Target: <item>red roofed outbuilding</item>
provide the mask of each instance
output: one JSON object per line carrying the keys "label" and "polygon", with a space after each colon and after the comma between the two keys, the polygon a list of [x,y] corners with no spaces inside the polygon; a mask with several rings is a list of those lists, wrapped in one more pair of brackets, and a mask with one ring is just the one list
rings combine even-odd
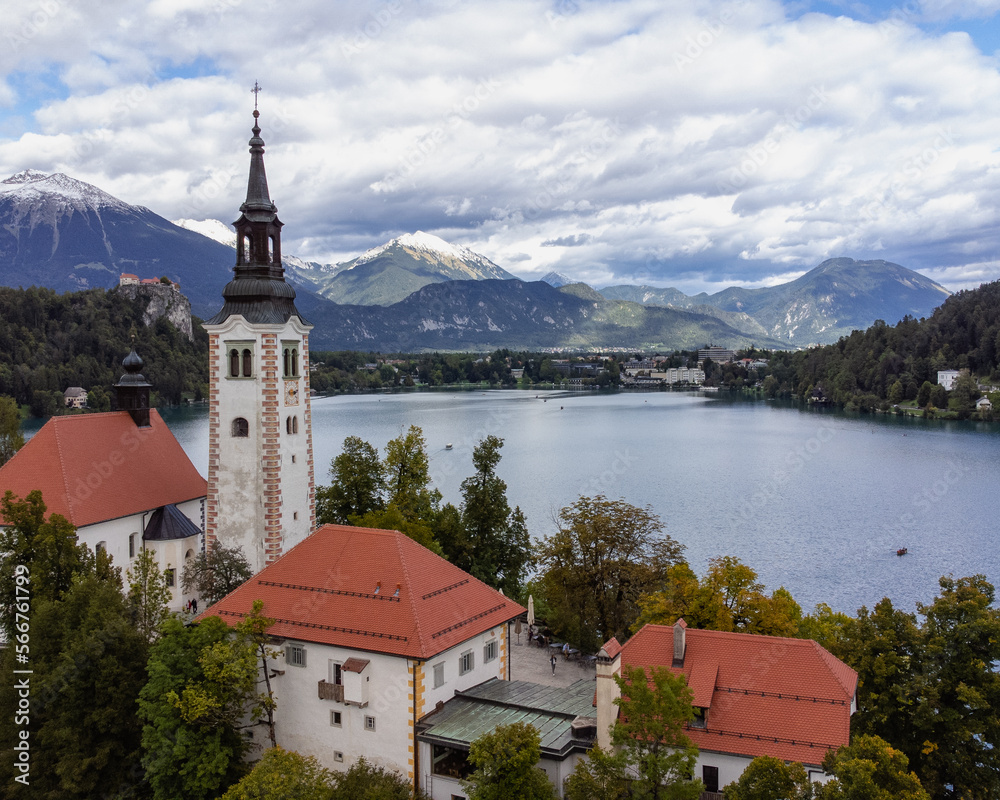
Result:
{"label": "red roofed outbuilding", "polygon": [[599,743],[610,746],[609,731],[619,712],[613,701],[620,695],[611,674],[621,674],[622,665],[645,668],[666,667],[687,678],[697,716],[684,731],[699,749],[697,772],[711,792],[737,780],[753,758],[763,755],[804,763],[812,781],[827,779],[819,766],[828,751],[849,743],[850,717],[856,707],[857,673],[812,640],[690,629],[681,618],[674,626],[646,625],[618,651],[617,641],[606,644],[598,660],[597,694]]}
{"label": "red roofed outbuilding", "polygon": [[508,622],[524,613],[526,609],[399,532],[326,524],[200,616],[215,615],[234,626],[258,599],[263,601],[263,614],[276,620],[269,632],[283,644],[283,654],[273,665],[277,698],[276,735],[281,747],[315,756],[328,769],[347,769],[359,756],[401,772],[414,781],[431,772],[431,764],[416,764],[415,723],[456,694],[491,678],[509,679]]}

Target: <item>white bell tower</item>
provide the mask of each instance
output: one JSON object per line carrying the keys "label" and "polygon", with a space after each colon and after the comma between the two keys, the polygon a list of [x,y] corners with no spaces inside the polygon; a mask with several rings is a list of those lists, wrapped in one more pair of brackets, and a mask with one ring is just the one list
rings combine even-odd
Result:
{"label": "white bell tower", "polygon": [[228,547],[240,546],[255,573],[307,536],[315,527],[315,491],[311,429],[308,334],[313,327],[303,319],[294,305],[295,291],[285,280],[281,260],[280,233],[282,225],[269,195],[263,161],[264,145],[257,122],[259,115],[255,102],[253,136],[249,141],[251,158],[246,202],[240,207],[241,216],[234,224],[237,235],[237,253],[234,279],[223,289],[224,308],[204,325],[210,337],[210,418],[206,545],[218,541]]}

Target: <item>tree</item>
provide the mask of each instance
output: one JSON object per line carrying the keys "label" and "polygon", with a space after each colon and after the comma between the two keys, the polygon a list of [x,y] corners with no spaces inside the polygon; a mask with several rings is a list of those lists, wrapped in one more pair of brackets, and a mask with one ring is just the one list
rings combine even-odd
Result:
{"label": "tree", "polygon": [[408,520],[431,520],[441,497],[440,492],[430,489],[429,461],[422,431],[419,427],[411,425],[407,432],[392,440],[386,445],[385,468],[388,502],[394,504]]}
{"label": "tree", "polygon": [[954,402],[954,407],[960,419],[967,419],[975,408],[975,403],[980,394],[976,377],[964,372],[954,381],[952,386],[951,397]]}
{"label": "tree", "polygon": [[248,745],[240,727],[247,700],[254,693],[257,669],[255,654],[249,647],[240,652],[234,648],[229,627],[214,615],[195,626],[186,626],[174,616],[164,621],[160,637],[152,647],[147,668],[148,678],[139,695],[139,717],[143,722],[142,742],[144,753],[142,761],[155,800],[172,800],[182,796],[188,800],[205,800],[216,796],[243,776],[243,759]]}
{"label": "tree", "polygon": [[788,763],[768,755],[754,758],[738,780],[725,788],[725,800],[810,800],[812,796],[812,787],[805,769],[802,764],[797,762]]}
{"label": "tree", "polygon": [[779,636],[797,636],[803,613],[788,591],[781,587],[767,597],[755,571],[734,557],[726,556],[712,559],[706,575],[700,582],[687,564],[677,564],[669,569],[662,589],[642,598],[639,623],[672,624],[681,616],[692,627],[711,630],[734,631]]}
{"label": "tree", "polygon": [[348,436],[343,442],[343,451],[333,459],[330,470],[332,481],[330,487],[319,487],[316,499],[317,523],[322,523],[351,524],[351,516],[360,516],[385,508],[385,467],[380,460],[378,452],[372,445],[355,436]]}
{"label": "tree", "polygon": [[[148,644],[131,624],[117,573],[105,572],[99,576],[93,561],[73,578],[72,584],[59,599],[39,598],[33,602],[31,620],[30,679],[31,797],[84,799],[100,796],[130,797],[144,782],[140,761],[141,726],[135,714],[136,699],[144,682]],[[0,749],[3,753],[0,777],[7,786],[11,781],[13,746],[21,730],[12,713],[3,715],[0,725]],[[0,707],[11,709],[18,707],[13,680],[0,687]],[[26,666],[13,664],[14,648],[7,647],[0,662],[8,673]]]}
{"label": "tree", "polygon": [[[931,800],[916,775],[908,770],[908,762],[906,756],[879,737],[862,735],[855,738],[851,745],[828,752],[823,762],[823,770],[835,777],[817,793],[818,800]],[[960,795],[966,797],[979,796],[984,798],[988,795]]]}
{"label": "tree", "polygon": [[276,747],[266,751],[250,772],[224,794],[221,800],[331,800],[334,786],[334,774],[322,767],[314,756],[303,756],[293,751],[288,751]]}
{"label": "tree", "polygon": [[916,399],[917,401],[917,405],[922,408],[926,407],[930,403],[933,386],[929,381],[925,380],[921,385]]}
{"label": "tree", "polygon": [[[77,542],[76,530],[65,517],[54,513],[46,519],[45,514],[47,510],[40,491],[34,490],[23,501],[8,490],[0,501],[0,519],[5,527],[0,527],[0,607],[3,628],[9,640],[13,639],[17,595],[15,571],[18,567],[26,568],[30,577],[32,600],[58,600],[70,588],[74,575],[95,564],[95,556]],[[109,567],[105,556],[101,561],[104,569]]]}
{"label": "tree", "polygon": [[516,596],[521,589],[530,559],[530,540],[523,515],[518,506],[511,510],[506,497],[506,483],[496,475],[496,468],[500,461],[503,439],[489,434],[476,445],[472,455],[476,473],[462,482],[461,487],[463,498],[461,518],[465,536],[465,546],[452,560],[458,565],[489,585],[502,590],[509,596]]}
{"label": "tree", "polygon": [[238,644],[248,645],[256,657],[259,667],[257,683],[264,683],[264,691],[254,696],[251,701],[251,720],[266,725],[272,748],[277,746],[275,730],[274,713],[276,706],[271,680],[268,662],[278,657],[281,651],[270,645],[271,639],[268,630],[276,620],[263,616],[263,601],[254,599],[251,610],[235,628]]}
{"label": "tree", "polygon": [[412,785],[405,777],[396,772],[372,764],[362,757],[353,764],[346,773],[334,773],[334,789],[329,800],[412,800],[429,800],[423,792],[414,794]]}
{"label": "tree", "polygon": [[165,576],[159,568],[151,551],[144,547],[127,572],[129,584],[128,603],[134,625],[147,642],[152,642],[158,634],[160,625],[169,612],[168,605],[172,595]]}
{"label": "tree", "polygon": [[630,782],[627,765],[623,753],[606,751],[596,744],[587,752],[587,758],[580,761],[565,782],[564,795],[565,800],[628,800]]}
{"label": "tree", "polygon": [[649,507],[639,508],[622,500],[614,501],[598,496],[582,498],[560,512],[560,530],[540,543],[538,563],[543,571],[540,581],[553,614],[550,624],[559,634],[583,649],[596,650],[602,642],[614,636],[623,637],[637,616],[640,598],[660,585],[671,566],[681,561],[684,547],[662,532],[662,523]]}
{"label": "tree", "polygon": [[507,800],[512,797],[521,800],[548,800],[556,797],[555,790],[545,773],[537,766],[541,756],[540,734],[531,724],[523,722],[515,722],[481,735],[470,744],[469,763],[476,769],[463,784],[470,800]]}
{"label": "tree", "polygon": [[619,707],[619,718],[612,730],[612,744],[620,748],[628,768],[638,776],[632,785],[632,797],[648,800],[695,800],[705,788],[701,780],[690,780],[699,751],[683,732],[684,725],[693,719],[692,694],[683,675],[675,675],[667,668],[653,667],[648,677],[643,667],[624,666],[622,675],[613,676],[622,695],[615,702]]}
{"label": "tree", "polygon": [[0,396],[0,466],[6,463],[24,444],[24,438],[21,428],[21,419],[20,410],[16,402],[12,397]]}
{"label": "tree", "polygon": [[240,547],[226,547],[217,540],[209,548],[207,552],[200,553],[188,560],[184,567],[182,577],[182,588],[185,593],[197,593],[205,602],[209,606],[220,600],[251,577],[253,573],[247,560]]}

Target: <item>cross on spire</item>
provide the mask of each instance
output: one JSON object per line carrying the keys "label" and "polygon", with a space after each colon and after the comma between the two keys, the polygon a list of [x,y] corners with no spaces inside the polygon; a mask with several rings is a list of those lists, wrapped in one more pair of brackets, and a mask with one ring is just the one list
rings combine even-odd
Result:
{"label": "cross on spire", "polygon": [[259,93],[262,89],[259,84],[255,79],[255,82],[252,92],[255,96],[255,112],[257,109],[257,102]]}

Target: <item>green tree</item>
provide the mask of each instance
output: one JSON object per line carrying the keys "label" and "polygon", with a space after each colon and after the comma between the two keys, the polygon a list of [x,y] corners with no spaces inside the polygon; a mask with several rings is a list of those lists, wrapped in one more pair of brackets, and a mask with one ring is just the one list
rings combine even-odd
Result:
{"label": "green tree", "polygon": [[3,628],[9,641],[13,638],[17,595],[15,571],[19,566],[27,568],[31,583],[32,600],[58,600],[70,587],[74,575],[84,571],[95,563],[95,556],[77,542],[76,529],[62,515],[52,514],[46,519],[47,508],[40,491],[36,490],[29,493],[23,501],[8,490],[0,501],[0,518],[3,522],[0,532],[0,608]]}
{"label": "green tree", "polygon": [[220,800],[333,800],[334,775],[322,767],[314,756],[303,756],[295,752],[276,747],[268,749],[247,775],[227,790]]}
{"label": "green tree", "polygon": [[372,445],[355,436],[348,436],[343,442],[343,450],[331,463],[331,485],[318,488],[316,500],[317,523],[328,523],[351,524],[351,516],[361,516],[385,508],[385,467],[380,460],[378,452]]}
{"label": "green tree", "polygon": [[798,636],[802,611],[787,590],[781,587],[768,596],[755,571],[734,557],[726,556],[712,559],[706,574],[700,582],[687,564],[675,564],[668,572],[662,589],[643,598],[638,623],[673,624],[680,616],[693,627],[712,630],[733,631],[779,636]]}
{"label": "green tree", "polygon": [[[31,668],[30,685],[31,797],[61,799],[141,796],[144,780],[141,765],[141,726],[135,714],[136,700],[144,682],[149,643],[132,625],[117,571],[105,571],[99,577],[93,560],[78,574],[60,598],[36,598],[32,605],[29,664],[13,664],[14,648],[6,648],[0,662],[8,675],[15,669]],[[13,746],[20,731],[11,712],[0,719],[0,778],[6,786],[13,782]],[[11,709],[18,707],[12,680],[0,685],[0,707]]]}
{"label": "green tree", "polygon": [[207,550],[187,560],[182,572],[182,588],[185,593],[196,593],[209,606],[220,600],[251,577],[253,573],[247,560],[240,547],[227,547],[216,540]]}
{"label": "green tree", "polygon": [[933,388],[933,386],[930,381],[925,380],[921,385],[916,399],[917,401],[917,405],[922,408],[927,406],[930,401]]}
{"label": "green tree", "polygon": [[461,483],[463,500],[461,514],[466,546],[459,552],[446,554],[458,565],[489,585],[502,590],[509,596],[517,596],[522,586],[530,559],[530,540],[523,515],[519,507],[510,508],[506,495],[506,483],[496,475],[496,468],[501,459],[500,451],[504,439],[488,434],[474,449],[472,455],[476,473]]}
{"label": "green tree", "polygon": [[606,751],[596,744],[587,752],[587,758],[580,761],[564,783],[564,800],[627,800],[629,796],[630,779],[624,753]]}
{"label": "green tree", "polygon": [[152,552],[144,547],[128,570],[127,575],[129,590],[127,599],[134,625],[147,642],[152,642],[159,633],[159,626],[169,613],[168,607],[171,597],[171,592],[165,576],[158,566]]}
{"label": "green tree", "polygon": [[96,386],[88,391],[87,396],[87,409],[94,412],[106,412],[111,410],[111,397],[108,391],[104,387]]}
{"label": "green tree", "polygon": [[396,772],[372,764],[362,757],[355,762],[345,773],[334,773],[335,788],[329,800],[412,800],[428,800],[426,795],[422,792],[414,794],[411,784],[405,777]]}
{"label": "green tree", "polygon": [[174,616],[164,621],[160,637],[152,647],[147,667],[148,678],[139,695],[139,717],[143,722],[142,742],[144,753],[142,761],[155,800],[204,800],[215,797],[243,776],[243,757],[248,746],[240,725],[245,706],[255,687],[256,659],[252,650],[234,651],[229,626],[213,615],[196,626],[186,626]]}
{"label": "green tree", "polygon": [[760,756],[753,759],[737,781],[725,787],[724,795],[726,800],[811,800],[814,792],[803,764],[797,762],[787,763],[782,760],[769,756]]}
{"label": "green tree", "polygon": [[470,744],[469,762],[475,769],[464,784],[469,800],[508,800],[513,797],[522,800],[548,800],[556,797],[555,790],[545,773],[537,766],[541,756],[540,734],[531,724],[523,722],[515,722],[481,735]]}
{"label": "green tree", "polygon": [[16,402],[12,397],[0,396],[0,466],[6,463],[24,444],[24,438],[21,428],[21,419],[20,410]]}
{"label": "green tree", "polygon": [[[823,762],[823,770],[835,777],[819,790],[817,796],[819,800],[931,800],[914,773],[909,771],[907,757],[879,737],[862,735],[855,738],[851,745],[828,752]],[[989,795],[972,795],[956,794],[956,797],[986,797]]]}
{"label": "green tree", "polygon": [[558,633],[583,649],[594,650],[612,636],[624,637],[638,613],[640,599],[660,585],[671,566],[681,561],[684,547],[664,533],[661,521],[648,507],[642,508],[599,496],[582,498],[560,512],[560,530],[540,542],[538,563],[542,570],[540,581],[553,616],[549,623]]}
{"label": "green tree", "polygon": [[432,520],[441,496],[439,491],[430,489],[429,461],[423,434],[419,427],[411,425],[407,432],[392,440],[386,445],[385,467],[388,501],[396,506],[407,520]]}
{"label": "green tree", "polygon": [[632,785],[632,797],[644,800],[695,800],[705,788],[700,780],[690,780],[699,751],[683,732],[684,725],[693,719],[692,694],[683,675],[675,675],[667,668],[653,667],[648,676],[643,668],[624,666],[622,675],[613,676],[622,694],[615,702],[620,708],[619,718],[612,730],[612,744],[619,748],[629,769],[638,776]]}
{"label": "green tree", "polygon": [[975,403],[981,394],[978,388],[978,383],[974,376],[963,372],[953,383],[951,394],[951,398],[959,419],[967,419],[975,409]]}
{"label": "green tree", "polygon": [[[269,633],[269,628],[274,624],[275,619],[263,616],[263,601],[254,599],[250,612],[237,625],[235,629],[237,645],[249,646],[259,665],[255,682],[254,694],[250,701],[252,722],[265,725],[272,748],[277,746],[276,739],[274,714],[276,703],[272,686],[268,662],[278,657],[281,651],[271,645],[272,638]],[[263,683],[263,691],[258,693],[255,686]]]}

